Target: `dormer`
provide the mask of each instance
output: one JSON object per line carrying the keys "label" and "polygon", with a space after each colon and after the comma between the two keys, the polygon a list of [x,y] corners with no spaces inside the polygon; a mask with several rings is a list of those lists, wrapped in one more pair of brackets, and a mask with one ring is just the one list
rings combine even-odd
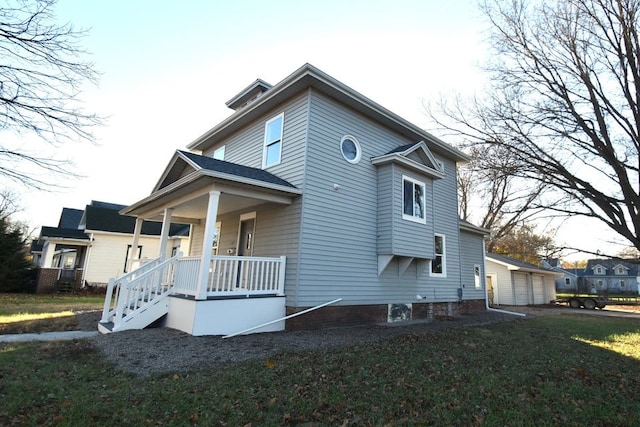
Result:
{"label": "dormer", "polygon": [[622,264],[619,264],[614,267],[614,274],[617,275],[628,275],[629,271],[629,268],[628,268]]}
{"label": "dormer", "polygon": [[228,107],[234,110],[238,110],[248,105],[257,99],[270,89],[271,89],[272,85],[260,79],[259,78],[231,99],[225,103]]}
{"label": "dormer", "polygon": [[606,275],[606,272],[607,268],[599,264],[598,264],[593,267],[592,266],[593,274],[596,275]]}

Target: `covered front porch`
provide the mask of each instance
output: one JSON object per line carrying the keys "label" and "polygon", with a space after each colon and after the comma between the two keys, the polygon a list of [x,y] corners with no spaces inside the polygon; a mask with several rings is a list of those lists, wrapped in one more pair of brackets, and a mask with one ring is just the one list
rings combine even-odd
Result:
{"label": "covered front porch", "polygon": [[[158,259],[141,265],[130,273],[110,282],[101,323],[103,332],[142,328],[166,314],[164,325],[195,335],[216,335],[233,333],[283,317],[285,313],[285,278],[286,258],[284,254],[276,254],[265,245],[256,245],[256,241],[268,238],[261,235],[256,212],[260,210],[274,212],[290,206],[301,192],[285,181],[263,171],[184,152],[178,151],[151,195],[125,209],[121,213],[137,217],[132,246],[137,248],[142,221],[161,221],[163,225]],[[183,254],[178,247],[171,258],[163,259],[168,251],[168,229],[172,221],[191,225],[188,253]],[[283,321],[255,331],[280,330],[284,328]],[[225,218],[225,246],[221,247],[221,218]],[[136,251],[131,251],[130,265],[134,267],[140,264]]]}

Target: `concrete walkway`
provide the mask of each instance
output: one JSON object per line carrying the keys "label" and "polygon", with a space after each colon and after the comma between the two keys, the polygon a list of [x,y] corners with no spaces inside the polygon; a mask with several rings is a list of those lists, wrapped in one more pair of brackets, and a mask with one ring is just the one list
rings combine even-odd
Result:
{"label": "concrete walkway", "polygon": [[27,333],[21,334],[12,334],[0,335],[0,343],[24,342],[31,341],[48,341],[69,340],[87,338],[98,335],[99,331],[61,331],[59,332]]}

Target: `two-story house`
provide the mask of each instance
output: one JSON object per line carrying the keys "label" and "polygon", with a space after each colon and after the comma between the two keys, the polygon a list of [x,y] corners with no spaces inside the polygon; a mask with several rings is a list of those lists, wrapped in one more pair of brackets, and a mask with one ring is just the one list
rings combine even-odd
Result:
{"label": "two-story house", "polygon": [[302,328],[328,327],[425,318],[441,313],[452,315],[485,309],[484,236],[487,232],[457,218],[456,163],[469,160],[465,154],[307,63],[274,86],[258,79],[226,104],[235,112],[171,157],[150,195],[120,211],[142,220],[192,224],[190,252],[146,264],[144,269],[111,283],[100,328],[102,332],[141,327],[165,315],[165,325],[194,335],[247,333]]}
{"label": "two-story house", "polygon": [[579,273],[578,285],[580,292],[596,294],[637,294],[639,289],[638,282],[640,278],[638,264],[619,259],[591,259],[587,261],[587,265],[584,270]]}

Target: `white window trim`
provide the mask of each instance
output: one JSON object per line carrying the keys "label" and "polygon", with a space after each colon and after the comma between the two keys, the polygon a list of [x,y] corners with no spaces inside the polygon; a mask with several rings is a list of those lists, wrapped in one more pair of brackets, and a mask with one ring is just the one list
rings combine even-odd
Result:
{"label": "white window trim", "polygon": [[439,277],[446,278],[447,276],[446,271],[447,273],[446,264],[446,239],[445,235],[436,233],[434,235],[434,257],[439,254],[435,254],[435,237],[442,237],[442,273],[433,273],[431,265],[432,267],[433,259],[430,264],[429,272],[430,270],[430,276],[435,277]]}
{"label": "white window trim", "polygon": [[481,278],[482,270],[480,265],[475,263],[474,268],[474,281],[475,289],[481,289]]}
{"label": "white window trim", "polygon": [[[415,179],[405,175],[402,175],[402,184],[401,188],[402,194],[402,219],[423,224],[426,224],[426,183]],[[422,186],[423,190],[422,195],[423,218],[417,217],[412,215],[408,215],[404,213],[404,208],[405,204],[404,197],[404,181],[408,181]]]}
{"label": "white window trim", "polygon": [[[265,122],[264,133],[263,151],[262,166],[263,169],[280,164],[282,160],[283,135],[284,121],[284,112],[283,112]],[[281,118],[280,140],[280,149],[278,159],[278,161],[268,165],[266,164],[267,158],[267,147],[275,143],[275,141],[267,142],[267,130],[270,123],[279,119]]]}
{"label": "white window trim", "polygon": [[[340,150],[343,157],[346,161],[352,164],[357,164],[361,159],[362,152],[360,144],[358,140],[354,136],[350,135],[346,135],[341,138],[340,145]],[[353,159],[348,159],[345,155],[343,149],[343,142],[348,139],[352,141],[356,148],[356,157]]]}

